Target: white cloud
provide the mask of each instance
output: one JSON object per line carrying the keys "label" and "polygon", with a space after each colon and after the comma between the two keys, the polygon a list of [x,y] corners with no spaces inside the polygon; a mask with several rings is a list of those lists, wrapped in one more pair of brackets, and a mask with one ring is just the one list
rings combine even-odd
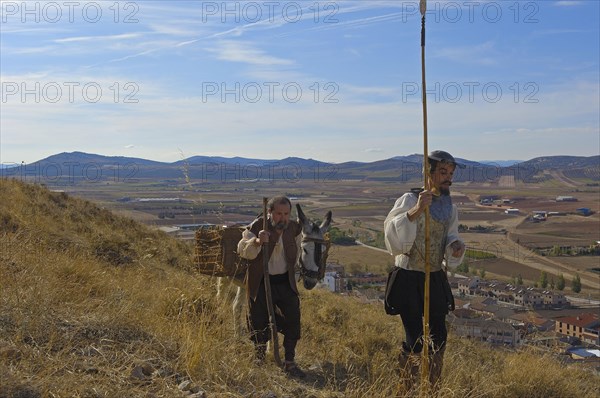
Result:
{"label": "white cloud", "polygon": [[156,34],[172,36],[184,36],[191,37],[195,36],[199,34],[198,29],[195,29],[191,23],[192,21],[187,22],[181,21],[172,21],[169,23],[163,23],[157,24],[151,23],[147,26]]}
{"label": "white cloud", "polygon": [[[407,16],[402,12],[398,12],[396,13],[391,13],[383,15],[372,16],[372,17],[359,18],[351,20],[343,20],[339,19],[336,23],[322,23],[310,28],[304,29],[307,31],[313,31],[341,29],[355,29],[377,24],[400,21],[407,22]],[[299,35],[297,31],[285,33],[279,36],[283,37]]]}
{"label": "white cloud", "polygon": [[112,41],[117,40],[132,39],[141,37],[144,35],[141,33],[126,33],[122,34],[112,35],[90,36],[68,37],[69,38],[55,39],[54,42],[57,43],[85,42],[90,41]]}
{"label": "white cloud", "polygon": [[583,1],[575,0],[560,0],[562,1],[557,1],[553,4],[556,6],[576,6],[583,5],[584,2]]}
{"label": "white cloud", "polygon": [[256,48],[254,43],[246,41],[241,41],[223,40],[217,43],[217,46],[208,50],[216,54],[217,59],[221,60],[258,65],[290,65],[294,64],[294,61],[268,55],[262,50]]}
{"label": "white cloud", "polygon": [[477,45],[465,46],[445,47],[432,54],[432,58],[442,58],[449,59],[455,62],[476,64],[489,66],[498,63],[492,55],[494,48],[494,42],[488,41]]}
{"label": "white cloud", "polygon": [[15,48],[4,48],[2,52],[6,55],[9,54],[19,55],[38,54],[50,54],[56,52],[57,46],[46,45],[48,46],[29,47]]}
{"label": "white cloud", "polygon": [[511,136],[511,140],[518,136],[528,135],[531,136],[537,136],[537,138],[548,138],[551,136],[560,136],[567,135],[573,137],[579,135],[586,136],[599,133],[598,128],[590,126],[584,127],[577,127],[570,126],[566,127],[526,128],[522,127],[506,128],[493,131],[483,131],[482,135],[501,135],[506,137]]}
{"label": "white cloud", "polygon": [[348,48],[346,51],[356,57],[360,57],[361,55],[360,51],[358,49],[354,48]]}

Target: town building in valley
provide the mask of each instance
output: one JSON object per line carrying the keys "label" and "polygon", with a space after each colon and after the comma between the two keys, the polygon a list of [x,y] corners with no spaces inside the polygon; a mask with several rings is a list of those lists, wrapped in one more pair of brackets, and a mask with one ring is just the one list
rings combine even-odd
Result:
{"label": "town building in valley", "polygon": [[590,344],[600,346],[600,320],[598,314],[592,313],[584,313],[574,316],[569,316],[558,318],[555,325],[555,331],[560,335],[578,338],[583,344]]}

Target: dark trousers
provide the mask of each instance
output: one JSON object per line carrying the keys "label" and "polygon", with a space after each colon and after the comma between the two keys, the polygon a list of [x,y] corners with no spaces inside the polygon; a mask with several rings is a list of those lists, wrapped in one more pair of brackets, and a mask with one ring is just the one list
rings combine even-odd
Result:
{"label": "dark trousers", "polygon": [[[423,346],[423,317],[405,316],[401,315],[401,317],[405,331],[405,340],[402,345],[402,349],[406,352],[413,353],[421,353]],[[447,332],[445,320],[445,315],[441,316],[430,316],[429,323],[429,328],[431,343],[430,347],[432,347],[434,351],[440,351],[445,345],[447,338]]]}
{"label": "dark trousers", "polygon": [[[421,353],[423,346],[423,324],[424,302],[424,282],[425,276],[423,272],[405,270],[401,270],[399,286],[398,287],[401,297],[400,315],[404,326],[406,337],[403,343],[403,351],[411,353]],[[430,273],[430,286],[429,327],[431,346],[435,352],[444,348],[447,338],[447,330],[445,320],[448,309],[454,305],[444,270]]]}
{"label": "dark trousers", "polygon": [[[290,361],[294,361],[295,355],[295,349],[297,342],[300,338],[300,303],[298,295],[292,289],[289,283],[288,274],[270,276],[272,301],[276,312],[276,322],[278,331],[284,334],[283,346],[285,351],[285,360]],[[269,324],[269,317],[264,282],[263,280],[259,288],[256,300],[249,299],[249,307],[248,322],[252,340],[258,348],[265,345],[269,340],[271,336]]]}

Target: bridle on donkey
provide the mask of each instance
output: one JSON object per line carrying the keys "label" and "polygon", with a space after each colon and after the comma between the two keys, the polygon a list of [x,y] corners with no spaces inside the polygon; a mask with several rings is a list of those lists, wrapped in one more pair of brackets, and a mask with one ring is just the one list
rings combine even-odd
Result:
{"label": "bridle on donkey", "polygon": [[[306,268],[301,255],[299,259],[300,266],[300,274],[304,279],[304,277],[321,280],[324,277],[326,262],[330,245],[330,239],[320,238],[303,237],[301,241],[302,246],[307,243],[314,243],[314,259],[315,263],[318,267],[318,271],[314,271]],[[323,244],[326,246],[324,252],[322,249]]]}

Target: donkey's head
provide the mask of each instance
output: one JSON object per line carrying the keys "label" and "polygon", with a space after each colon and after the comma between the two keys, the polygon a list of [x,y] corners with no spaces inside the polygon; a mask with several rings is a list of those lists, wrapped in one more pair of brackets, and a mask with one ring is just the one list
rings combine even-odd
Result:
{"label": "donkey's head", "polygon": [[305,288],[310,289],[314,288],[318,281],[323,278],[326,264],[325,264],[327,249],[326,243],[324,236],[332,221],[332,212],[328,211],[324,221],[319,225],[307,219],[299,204],[296,204],[298,217],[298,221],[302,227],[301,253],[299,258],[300,272]]}

